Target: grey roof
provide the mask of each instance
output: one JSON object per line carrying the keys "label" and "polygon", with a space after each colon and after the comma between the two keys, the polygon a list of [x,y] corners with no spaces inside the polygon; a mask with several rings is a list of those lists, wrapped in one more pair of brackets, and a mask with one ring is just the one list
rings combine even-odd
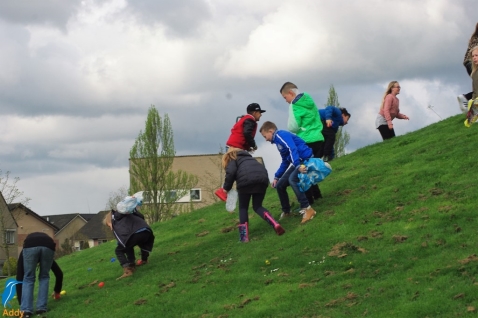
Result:
{"label": "grey roof", "polygon": [[42,217],[47,221],[56,226],[60,229],[64,228],[66,225],[70,223],[73,219],[79,215],[79,213],[73,213],[71,214],[49,215],[43,216]]}
{"label": "grey roof", "polygon": [[80,215],[87,221],[88,221],[96,215],[98,214],[92,213],[81,213]]}
{"label": "grey roof", "polygon": [[89,239],[106,239],[111,238],[111,231],[103,224],[103,220],[106,214],[111,211],[101,211],[97,214],[92,217],[78,232],[79,233],[85,235]]}
{"label": "grey roof", "polygon": [[11,212],[17,208],[22,209],[24,210],[26,214],[29,214],[40,221],[48,225],[54,229],[56,233],[60,228],[54,224],[49,222],[33,211],[21,203],[11,203],[13,204],[8,204],[8,207],[10,211]]}

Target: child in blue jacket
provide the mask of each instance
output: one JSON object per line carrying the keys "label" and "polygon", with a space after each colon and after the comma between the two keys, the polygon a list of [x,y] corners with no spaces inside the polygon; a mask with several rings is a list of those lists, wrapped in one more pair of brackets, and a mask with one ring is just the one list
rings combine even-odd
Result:
{"label": "child in blue jacket", "polygon": [[348,112],[346,108],[341,108],[333,106],[328,106],[324,109],[319,110],[320,117],[323,123],[322,135],[324,136],[323,153],[324,161],[331,161],[334,157],[334,146],[336,138],[336,134],[339,127],[347,124],[351,116]]}
{"label": "child in blue jacket", "polygon": [[305,193],[301,192],[298,185],[299,181],[298,174],[306,172],[306,167],[302,165],[302,162],[309,158],[313,157],[312,149],[307,146],[304,140],[290,132],[283,130],[278,130],[274,123],[267,121],[261,127],[260,132],[265,139],[273,144],[276,144],[282,158],[281,164],[276,172],[272,187],[276,188],[283,211],[280,218],[290,216],[291,208],[287,191],[287,187],[290,186],[295,194],[300,205],[301,210],[300,213],[303,214],[302,224],[306,223],[316,215],[316,211],[311,207]]}

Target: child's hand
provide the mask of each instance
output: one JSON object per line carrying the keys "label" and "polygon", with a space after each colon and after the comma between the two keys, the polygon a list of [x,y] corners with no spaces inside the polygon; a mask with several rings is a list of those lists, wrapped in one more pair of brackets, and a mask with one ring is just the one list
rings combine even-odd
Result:
{"label": "child's hand", "polygon": [[306,166],[302,164],[302,166],[301,164],[298,170],[299,170],[299,172],[303,173],[307,173],[307,168]]}
{"label": "child's hand", "polygon": [[275,180],[271,183],[271,187],[274,188],[276,187],[278,180],[277,179],[273,179]]}
{"label": "child's hand", "polygon": [[329,119],[330,120],[326,120],[326,123],[327,127],[331,127],[333,122],[333,121]]}

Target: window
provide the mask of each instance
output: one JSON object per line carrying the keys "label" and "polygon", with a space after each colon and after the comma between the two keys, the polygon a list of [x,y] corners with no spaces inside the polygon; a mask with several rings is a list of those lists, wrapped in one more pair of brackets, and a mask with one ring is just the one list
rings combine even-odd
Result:
{"label": "window", "polygon": [[[195,202],[200,202],[202,199],[201,193],[201,189],[195,188],[188,191],[186,190],[170,190],[163,194],[159,193],[158,196],[158,201],[167,203],[176,202],[180,203]],[[143,203],[152,203],[152,200],[150,192],[144,190],[143,195]],[[183,195],[180,197],[178,196]]]}
{"label": "window", "polygon": [[10,229],[6,229],[5,232],[5,243],[8,244],[14,244],[15,242],[15,234],[16,234],[15,230]]}
{"label": "window", "polygon": [[98,241],[98,245],[105,243],[107,243],[107,240],[105,240],[99,239]]}
{"label": "window", "polygon": [[191,189],[190,192],[190,197],[191,201],[201,201],[201,190],[199,189]]}
{"label": "window", "polygon": [[[201,189],[196,189],[198,188],[189,190],[189,193],[187,193],[183,196],[179,198],[177,198],[176,202],[180,203],[193,202],[197,202],[201,201]],[[184,193],[184,189],[182,192]]]}

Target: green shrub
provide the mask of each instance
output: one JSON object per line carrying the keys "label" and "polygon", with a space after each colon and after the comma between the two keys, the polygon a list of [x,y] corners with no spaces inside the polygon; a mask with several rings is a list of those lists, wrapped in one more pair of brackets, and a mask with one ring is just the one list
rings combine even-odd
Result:
{"label": "green shrub", "polygon": [[[8,259],[9,260],[4,262],[2,270],[3,275],[8,276],[6,275],[10,276],[15,275],[17,270],[17,259],[12,257],[11,257]],[[8,271],[8,262],[10,265],[10,274]]]}

